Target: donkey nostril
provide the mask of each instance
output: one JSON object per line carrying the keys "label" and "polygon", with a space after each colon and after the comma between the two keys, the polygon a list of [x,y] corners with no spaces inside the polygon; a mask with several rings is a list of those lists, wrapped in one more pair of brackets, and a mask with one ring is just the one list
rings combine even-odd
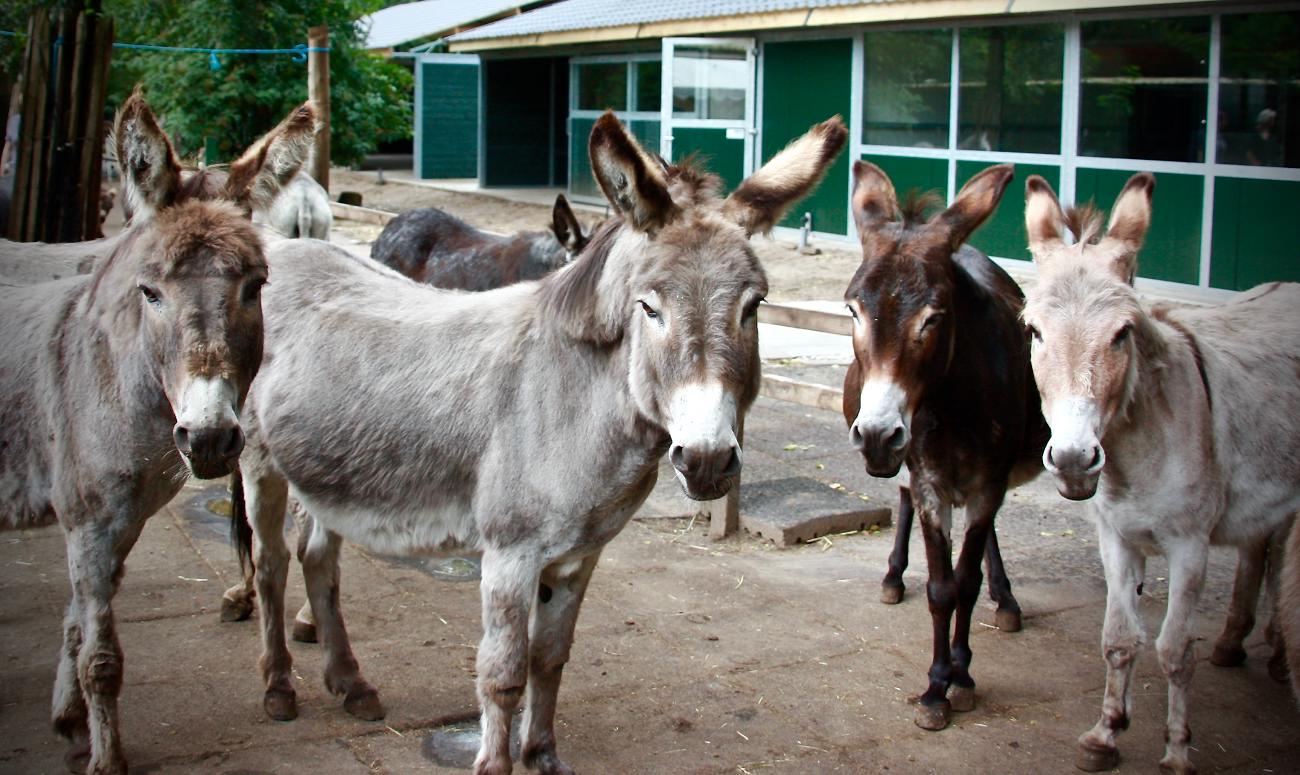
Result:
{"label": "donkey nostril", "polygon": [[736,448],[734,446],[730,448],[730,454],[726,465],[721,474],[724,477],[734,476],[739,474],[742,466],[740,457]]}
{"label": "donkey nostril", "polygon": [[178,424],[174,429],[173,435],[175,443],[179,451],[187,455],[191,453],[190,445],[189,432],[187,428]]}
{"label": "donkey nostril", "polygon": [[670,452],[670,461],[676,470],[683,473],[687,473],[687,465],[684,458],[684,449],[682,445],[674,445]]}
{"label": "donkey nostril", "polygon": [[886,441],[886,445],[889,449],[896,450],[900,449],[905,444],[905,434],[902,426],[898,426],[888,438]]}
{"label": "donkey nostril", "polygon": [[1093,446],[1093,453],[1087,468],[1090,469],[1094,468],[1100,465],[1101,461],[1101,448],[1098,446]]}
{"label": "donkey nostril", "polygon": [[856,423],[851,428],[850,432],[851,442],[854,447],[860,451],[865,448],[865,439]]}
{"label": "donkey nostril", "polygon": [[227,458],[236,457],[241,453],[245,443],[245,439],[240,426],[235,426],[227,432],[220,449],[220,453],[222,457]]}
{"label": "donkey nostril", "polygon": [[1056,463],[1053,456],[1053,449],[1051,446],[1047,446],[1045,454],[1046,463],[1051,466],[1056,467]]}

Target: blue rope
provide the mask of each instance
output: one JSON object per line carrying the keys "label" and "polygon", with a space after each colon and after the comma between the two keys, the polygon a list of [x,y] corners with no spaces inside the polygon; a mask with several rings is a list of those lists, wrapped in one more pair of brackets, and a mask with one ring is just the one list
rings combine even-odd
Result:
{"label": "blue rope", "polygon": [[[218,54],[278,55],[285,54],[292,55],[292,60],[299,63],[306,62],[308,53],[329,52],[331,47],[315,47],[299,44],[291,48],[269,48],[265,49],[245,48],[218,48],[166,46],[151,44],[141,44],[116,42],[112,44],[114,48],[163,52],[188,53],[204,53],[209,55],[210,65],[213,70],[220,69],[220,62],[217,57]],[[19,34],[13,31],[0,30],[0,36],[15,37]],[[61,44],[63,38],[59,37],[54,43],[56,50]]]}

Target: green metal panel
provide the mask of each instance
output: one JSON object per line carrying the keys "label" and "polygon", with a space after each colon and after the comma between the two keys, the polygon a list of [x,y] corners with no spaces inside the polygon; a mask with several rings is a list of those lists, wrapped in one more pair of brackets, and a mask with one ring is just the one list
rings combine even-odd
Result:
{"label": "green metal panel", "polygon": [[[1009,183],[1002,200],[994,214],[968,240],[971,245],[991,256],[1021,260],[1030,260],[1024,221],[1024,181],[1030,176],[1036,174],[1045,178],[1056,191],[1060,189],[1060,168],[1055,166],[1024,164],[1015,164],[1015,178]],[[958,190],[974,175],[993,164],[985,162],[962,162],[957,163],[957,178]]]}
{"label": "green metal panel", "polygon": [[705,169],[721,177],[723,184],[723,194],[731,191],[743,179],[744,163],[744,139],[727,139],[725,128],[693,128],[675,127],[673,131],[673,163],[678,162],[693,153],[697,155]]}
{"label": "green metal panel", "polygon": [[[589,135],[596,119],[586,118],[571,118],[569,122],[569,140],[570,144],[568,190],[571,195],[597,199],[603,199],[603,195],[593,177],[588,152]],[[660,122],[656,120],[635,120],[627,122],[630,130],[642,147],[651,152],[657,152],[659,147]]]}
{"label": "green metal panel", "polygon": [[1300,201],[1300,182],[1257,180],[1216,177],[1215,184],[1210,284],[1215,287],[1242,290],[1267,281],[1300,281],[1300,218],[1296,218],[1296,203]]}
{"label": "green metal panel", "polygon": [[[1202,201],[1204,180],[1202,176],[1165,173],[1159,173],[1157,177],[1153,200],[1153,220],[1139,258],[1138,276],[1195,285],[1199,282]],[[1083,203],[1092,200],[1100,207],[1108,211],[1113,206],[1115,199],[1133,172],[1078,168],[1076,179],[1076,202]]]}
{"label": "green metal panel", "polygon": [[[848,120],[851,105],[852,41],[845,39],[768,43],[763,46],[763,116],[761,157],[765,162],[815,124],[837,114]],[[813,227],[816,231],[839,234],[849,234],[846,185],[851,163],[848,153],[842,153],[832,166],[818,190],[791,209],[781,225],[799,228],[804,211],[813,213]]]}
{"label": "green metal panel", "polygon": [[861,157],[880,167],[889,177],[899,197],[903,197],[913,189],[923,192],[933,192],[944,198],[947,187],[947,173],[948,161],[941,159],[919,158],[872,154]]}
{"label": "green metal panel", "polygon": [[454,64],[427,62],[421,64],[421,124],[419,138],[421,145],[421,164],[417,175],[422,178],[472,178],[477,176],[479,66],[475,64]]}

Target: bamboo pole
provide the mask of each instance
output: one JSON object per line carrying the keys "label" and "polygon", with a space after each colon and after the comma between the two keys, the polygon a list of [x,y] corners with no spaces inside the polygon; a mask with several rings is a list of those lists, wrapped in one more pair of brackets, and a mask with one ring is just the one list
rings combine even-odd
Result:
{"label": "bamboo pole", "polygon": [[[313,51],[308,52],[308,97],[316,111],[319,130],[316,136],[316,142],[310,171],[313,178],[328,191],[329,187],[330,153],[330,99],[329,50]],[[308,28],[308,47],[314,49],[329,49],[329,35],[327,25]]]}

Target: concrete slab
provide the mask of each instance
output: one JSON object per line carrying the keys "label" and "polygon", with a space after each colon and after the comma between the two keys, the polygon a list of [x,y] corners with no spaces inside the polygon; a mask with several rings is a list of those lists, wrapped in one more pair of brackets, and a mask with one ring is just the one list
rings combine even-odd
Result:
{"label": "concrete slab", "polygon": [[831,488],[822,483],[802,476],[747,484],[741,491],[741,526],[756,537],[774,541],[778,546],[789,546],[822,536],[889,525],[891,512],[888,508],[867,507],[861,499]]}

